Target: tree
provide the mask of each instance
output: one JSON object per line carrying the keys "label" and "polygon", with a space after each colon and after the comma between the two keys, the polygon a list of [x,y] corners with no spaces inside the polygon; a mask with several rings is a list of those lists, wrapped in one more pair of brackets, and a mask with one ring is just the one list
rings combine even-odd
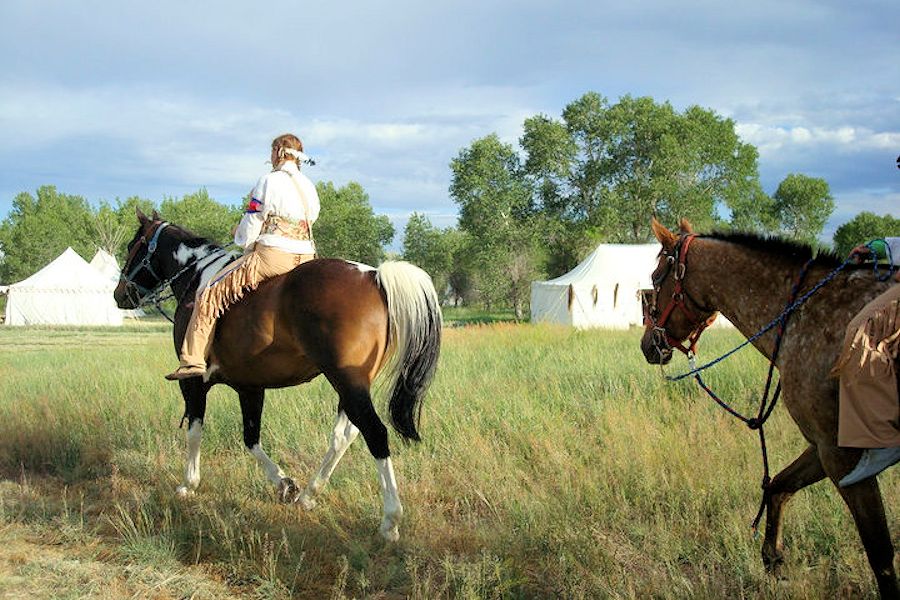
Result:
{"label": "tree", "polygon": [[442,300],[448,295],[448,286],[454,258],[452,244],[454,237],[448,230],[443,231],[433,226],[425,215],[415,212],[410,217],[405,227],[402,254],[403,259],[417,265],[429,273]]}
{"label": "tree", "polygon": [[196,192],[184,195],[179,201],[174,198],[165,198],[159,207],[159,213],[162,218],[188,230],[197,235],[221,244],[231,243],[233,235],[233,229],[240,219],[243,207],[223,205],[211,198],[206,189],[202,188]]}
{"label": "tree", "polygon": [[532,223],[531,188],[524,177],[519,159],[510,145],[503,143],[493,134],[474,142],[451,161],[452,179],[449,193],[460,207],[459,227],[468,234],[474,281],[481,297],[488,305],[497,302],[513,307],[517,318],[523,318],[529,296],[530,282],[541,274],[542,257]]}
{"label": "tree", "polygon": [[101,244],[103,239],[113,238],[110,244],[117,239],[117,222],[119,230],[125,230],[124,241],[118,245],[115,252],[110,249],[106,249],[117,258],[119,264],[124,264],[127,257],[126,246],[138,229],[138,221],[136,217],[136,209],[140,209],[145,215],[151,215],[157,209],[153,201],[135,196],[130,196],[124,200],[116,199],[116,205],[113,209],[115,220],[111,217],[101,216],[104,204],[102,203],[97,215],[101,219],[109,220],[97,225],[95,229],[106,229],[107,233],[103,234],[97,233]]}
{"label": "tree", "polygon": [[778,227],[778,220],[775,210],[774,200],[763,191],[758,184],[752,186],[747,194],[735,199],[730,205],[731,215],[730,224],[732,229],[739,231],[745,231],[761,233],[777,231]]}
{"label": "tree", "polygon": [[854,247],[877,238],[900,236],[900,219],[896,218],[889,214],[878,216],[870,212],[861,212],[850,221],[838,227],[833,237],[834,250],[841,256],[847,256]]}
{"label": "tree", "polygon": [[536,205],[547,219],[541,230],[550,253],[551,274],[570,269],[586,251],[600,241],[643,242],[650,239],[649,216],[673,222],[685,216],[704,229],[720,222],[719,212],[727,209],[747,220],[763,221],[764,206],[758,212],[748,198],[762,199],[758,182],[757,153],[753,146],[740,142],[732,121],[695,105],[679,113],[668,103],[657,104],[652,98],[624,96],[615,105],[599,94],[590,92],[566,106],[560,123],[542,115],[526,120],[521,145],[527,156],[524,167],[535,191]]}
{"label": "tree", "polygon": [[36,192],[36,197],[26,192],[18,194],[13,202],[11,211],[0,227],[0,246],[5,254],[0,270],[0,280],[12,283],[30,276],[58,256],[69,246],[89,261],[98,247],[95,236],[92,211],[83,197],[58,193],[54,186],[42,186]]}
{"label": "tree", "polygon": [[780,224],[782,232],[795,239],[809,243],[814,243],[834,209],[834,201],[827,183],[824,179],[811,177],[800,174],[789,174],[779,185],[774,197],[774,210]]}
{"label": "tree", "polygon": [[393,239],[394,229],[387,216],[375,215],[369,202],[369,197],[360,184],[352,182],[338,189],[330,182],[325,183],[319,182],[317,188],[321,204],[321,211],[318,219],[313,228],[317,251],[321,257],[338,257],[375,265],[381,262],[385,255],[383,247]]}

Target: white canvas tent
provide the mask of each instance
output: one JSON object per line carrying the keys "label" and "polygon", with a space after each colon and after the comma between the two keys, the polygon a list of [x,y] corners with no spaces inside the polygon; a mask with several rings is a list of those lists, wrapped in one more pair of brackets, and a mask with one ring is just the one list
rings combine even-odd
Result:
{"label": "white canvas tent", "polygon": [[[120,279],[120,268],[115,257],[101,248],[99,248],[89,264],[110,280],[113,290],[116,287]],[[139,308],[131,310],[121,310],[124,317],[131,318],[143,317],[145,314],[143,310]]]}
{"label": "white canvas tent", "polygon": [[600,327],[604,328],[625,329],[632,325],[641,325],[643,320],[639,290],[651,287],[650,276],[656,266],[660,245],[656,244],[601,244],[583,261],[570,272],[552,280],[531,282],[531,322],[549,322],[565,324],[580,328]]}
{"label": "white canvas tent", "polygon": [[29,325],[42,324],[65,325],[122,325],[122,312],[116,307],[112,293],[116,284],[89,264],[71,248],[67,248],[62,254],[36,273],[24,280],[8,286],[5,319],[6,325]]}
{"label": "white canvas tent", "polygon": [[112,281],[117,283],[120,275],[120,268],[115,258],[103,249],[98,249],[89,264],[102,274]]}

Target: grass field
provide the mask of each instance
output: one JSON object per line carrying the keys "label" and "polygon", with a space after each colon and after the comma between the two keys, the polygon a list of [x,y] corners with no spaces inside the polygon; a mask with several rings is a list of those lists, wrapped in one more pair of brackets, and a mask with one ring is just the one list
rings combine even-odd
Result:
{"label": "grass field", "polygon": [[[852,598],[876,596],[874,585],[850,516],[830,484],[820,484],[798,494],[786,513],[786,577],[778,582],[765,575],[749,525],[758,507],[761,468],[757,436],[716,407],[690,383],[668,384],[639,354],[639,332],[578,332],[568,329],[507,323],[447,328],[438,375],[423,408],[422,443],[405,446],[392,434],[392,448],[405,514],[399,543],[385,543],[377,533],[381,504],[373,462],[361,439],[351,447],[314,511],[274,503],[274,492],[242,445],[237,396],[222,386],[212,391],[204,431],[200,488],[197,495],[184,501],[173,496],[183,472],[184,430],[177,429],[183,408],[177,387],[161,376],[176,365],[167,322],[114,329],[0,329],[0,598],[228,598]],[[333,391],[319,379],[302,387],[270,392],[263,419],[263,446],[288,474],[305,481],[323,457],[336,404]],[[754,410],[767,365],[748,349],[716,368],[707,378],[717,391],[747,413]],[[783,408],[778,408],[767,430],[773,470],[785,466],[805,446]],[[900,529],[900,469],[881,476],[895,543]],[[733,331],[712,330],[703,337],[702,356],[711,357],[741,341]]]}

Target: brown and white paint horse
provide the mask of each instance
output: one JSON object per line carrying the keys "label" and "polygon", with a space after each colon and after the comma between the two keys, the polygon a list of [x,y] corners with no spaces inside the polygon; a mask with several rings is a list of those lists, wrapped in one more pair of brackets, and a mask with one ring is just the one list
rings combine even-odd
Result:
{"label": "brown and white paint horse", "polygon": [[[695,334],[719,311],[746,336],[751,336],[773,321],[782,311],[801,269],[813,256],[809,246],[744,234],[720,234],[693,236],[689,222],[682,221],[679,235],[670,231],[653,219],[652,230],[663,247],[653,276],[655,298],[650,302],[641,348],[649,364],[666,364],[671,358],[673,345],[696,341]],[[767,516],[762,558],[768,569],[776,570],[783,561],[782,520],[784,506],[796,491],[828,477],[834,485],[857,463],[861,450],[837,447],[838,385],[829,373],[840,352],[846,326],[854,315],[890,284],[876,281],[870,269],[850,268],[838,273],[835,279],[815,293],[791,316],[776,362],[781,378],[784,405],[809,444],[803,453],[773,478],[764,493]],[[838,491],[851,512],[883,598],[900,598],[893,562],[894,551],[877,480],[873,477]],[[801,296],[841,264],[834,255],[817,255],[799,291]],[[771,331],[753,342],[756,349],[771,360],[775,333]]]}
{"label": "brown and white paint horse", "polygon": [[[379,532],[389,540],[398,540],[402,510],[388,445],[387,430],[374,409],[369,389],[378,374],[388,378],[390,421],[404,439],[419,440],[417,425],[423,395],[434,375],[440,348],[442,319],[438,299],[428,274],[406,262],[386,262],[377,269],[344,260],[318,259],[303,264],[287,274],[264,282],[220,317],[210,353],[208,375],[179,381],[188,424],[186,479],[176,492],[180,495],[192,494],[200,481],[199,457],[207,394],[212,385],[223,382],[238,393],[242,412],[244,444],[277,488],[281,500],[311,508],[346,450],[360,431],[375,461],[383,498],[383,517]],[[181,347],[196,292],[231,258],[219,247],[153,215],[150,219],[138,211],[139,228],[128,246],[128,256],[114,294],[119,308],[134,308],[166,286],[179,301],[174,320],[174,345],[177,352]],[[259,443],[265,389],[299,385],[323,374],[339,395],[338,410],[329,447],[318,471],[302,492],[266,454]]]}

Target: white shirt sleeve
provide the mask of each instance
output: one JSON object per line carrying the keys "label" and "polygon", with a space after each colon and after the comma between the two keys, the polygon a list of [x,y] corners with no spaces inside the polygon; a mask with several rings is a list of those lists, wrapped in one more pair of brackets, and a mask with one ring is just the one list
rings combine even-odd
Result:
{"label": "white shirt sleeve", "polygon": [[246,248],[255,242],[261,232],[262,226],[268,213],[268,207],[265,201],[265,194],[267,185],[267,176],[262,176],[251,193],[251,198],[239,223],[235,231],[234,242],[241,247]]}
{"label": "white shirt sleeve", "polygon": [[900,237],[886,237],[885,240],[890,252],[889,257],[894,265],[900,265]]}

